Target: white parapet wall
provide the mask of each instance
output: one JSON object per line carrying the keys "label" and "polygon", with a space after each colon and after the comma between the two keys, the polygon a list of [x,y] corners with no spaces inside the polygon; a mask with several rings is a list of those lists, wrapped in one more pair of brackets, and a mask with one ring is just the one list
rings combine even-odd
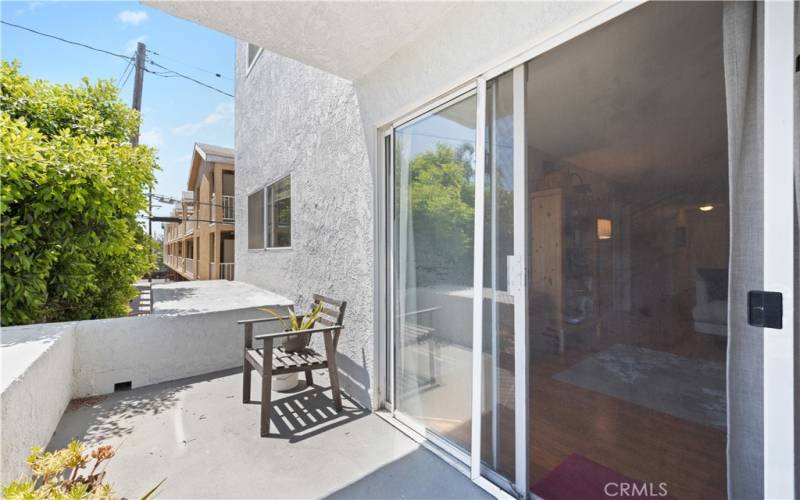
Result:
{"label": "white parapet wall", "polygon": [[[268,316],[259,308],[268,307],[283,310],[292,303],[286,298],[245,283],[217,280],[187,282],[153,286],[153,315],[145,316],[9,327],[0,332],[0,359],[2,363],[0,431],[0,480],[5,484],[29,472],[25,460],[33,446],[47,446],[70,399],[112,393],[116,384],[129,383],[134,388],[235,367],[242,366],[243,330],[235,321],[242,319]],[[257,333],[275,330],[280,325],[273,324],[256,329]]]}
{"label": "white parapet wall", "polygon": [[75,322],[3,328],[0,332],[0,362],[2,366],[2,374],[0,398],[0,479],[5,484],[29,472],[25,461],[33,446],[46,446],[72,396],[72,386]]}

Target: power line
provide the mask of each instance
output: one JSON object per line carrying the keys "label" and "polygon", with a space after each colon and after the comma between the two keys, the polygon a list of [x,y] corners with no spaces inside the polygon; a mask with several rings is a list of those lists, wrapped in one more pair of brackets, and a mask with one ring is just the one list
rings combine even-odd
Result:
{"label": "power line", "polygon": [[230,81],[234,81],[233,79],[226,76],[218,72],[209,70],[204,68],[185,63],[177,59],[169,57],[153,50],[148,49],[147,52],[153,55],[158,56],[163,58],[174,62],[183,66],[215,76],[215,77],[224,79]]}
{"label": "power line", "polygon": [[95,47],[82,43],[69,40],[53,35],[45,33],[23,26],[0,20],[0,23],[37,34],[46,37],[54,39],[69,44],[89,49],[94,51],[121,58],[127,60],[132,59],[128,56]]}
{"label": "power line", "polygon": [[[126,60],[130,64],[132,58],[126,55],[110,51],[79,42],[70,40],[57,36],[35,30],[30,28],[5,21],[0,20],[0,23],[30,32],[42,36],[60,41],[69,44],[85,48]],[[170,69],[163,66],[150,59],[150,63],[169,72],[170,73],[156,72],[151,70],[145,69],[146,72],[165,78],[175,77],[179,77],[220,93],[229,97],[234,97],[234,95],[207,84],[189,76]]]}
{"label": "power line", "polygon": [[131,58],[120,76],[117,82],[123,82],[119,86],[119,90],[123,90],[133,70],[133,58]]}
{"label": "power line", "polygon": [[148,62],[152,65],[167,71],[168,73],[153,71],[155,70],[144,69],[149,73],[165,78],[180,77],[217,92],[232,98],[234,97],[234,95],[212,86],[186,75],[166,67],[148,58]]}
{"label": "power line", "polygon": [[127,82],[130,77],[134,72],[133,67],[133,65],[130,65],[124,80],[119,88],[120,88],[120,90],[124,89],[125,86]]}

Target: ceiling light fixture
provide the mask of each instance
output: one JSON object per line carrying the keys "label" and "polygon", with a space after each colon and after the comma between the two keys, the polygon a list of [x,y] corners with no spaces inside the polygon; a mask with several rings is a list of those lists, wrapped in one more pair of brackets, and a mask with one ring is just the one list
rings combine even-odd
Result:
{"label": "ceiling light fixture", "polygon": [[714,206],[712,205],[703,205],[698,207],[700,211],[704,212],[708,212],[714,209]]}

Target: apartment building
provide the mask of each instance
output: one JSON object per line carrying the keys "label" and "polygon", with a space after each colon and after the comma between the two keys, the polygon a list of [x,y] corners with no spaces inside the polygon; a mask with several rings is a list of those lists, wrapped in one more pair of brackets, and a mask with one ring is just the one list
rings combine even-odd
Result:
{"label": "apartment building", "polygon": [[234,279],[234,258],[235,224],[234,209],[235,204],[234,189],[234,149],[197,143],[193,151],[186,192],[182,194],[180,202],[173,210],[172,216],[179,218],[181,222],[171,222],[164,225],[164,263],[179,276],[187,280]]}

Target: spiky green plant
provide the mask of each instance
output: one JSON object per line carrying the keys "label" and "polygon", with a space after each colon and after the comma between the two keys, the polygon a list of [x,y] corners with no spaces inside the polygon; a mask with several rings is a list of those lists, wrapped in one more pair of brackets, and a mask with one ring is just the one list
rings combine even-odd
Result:
{"label": "spiky green plant", "polygon": [[268,308],[260,308],[260,310],[267,312],[279,320],[285,330],[298,331],[312,328],[321,313],[323,303],[320,302],[310,313],[298,316],[294,313],[293,309],[290,308],[288,312],[288,323],[285,317],[281,315],[272,309]]}

